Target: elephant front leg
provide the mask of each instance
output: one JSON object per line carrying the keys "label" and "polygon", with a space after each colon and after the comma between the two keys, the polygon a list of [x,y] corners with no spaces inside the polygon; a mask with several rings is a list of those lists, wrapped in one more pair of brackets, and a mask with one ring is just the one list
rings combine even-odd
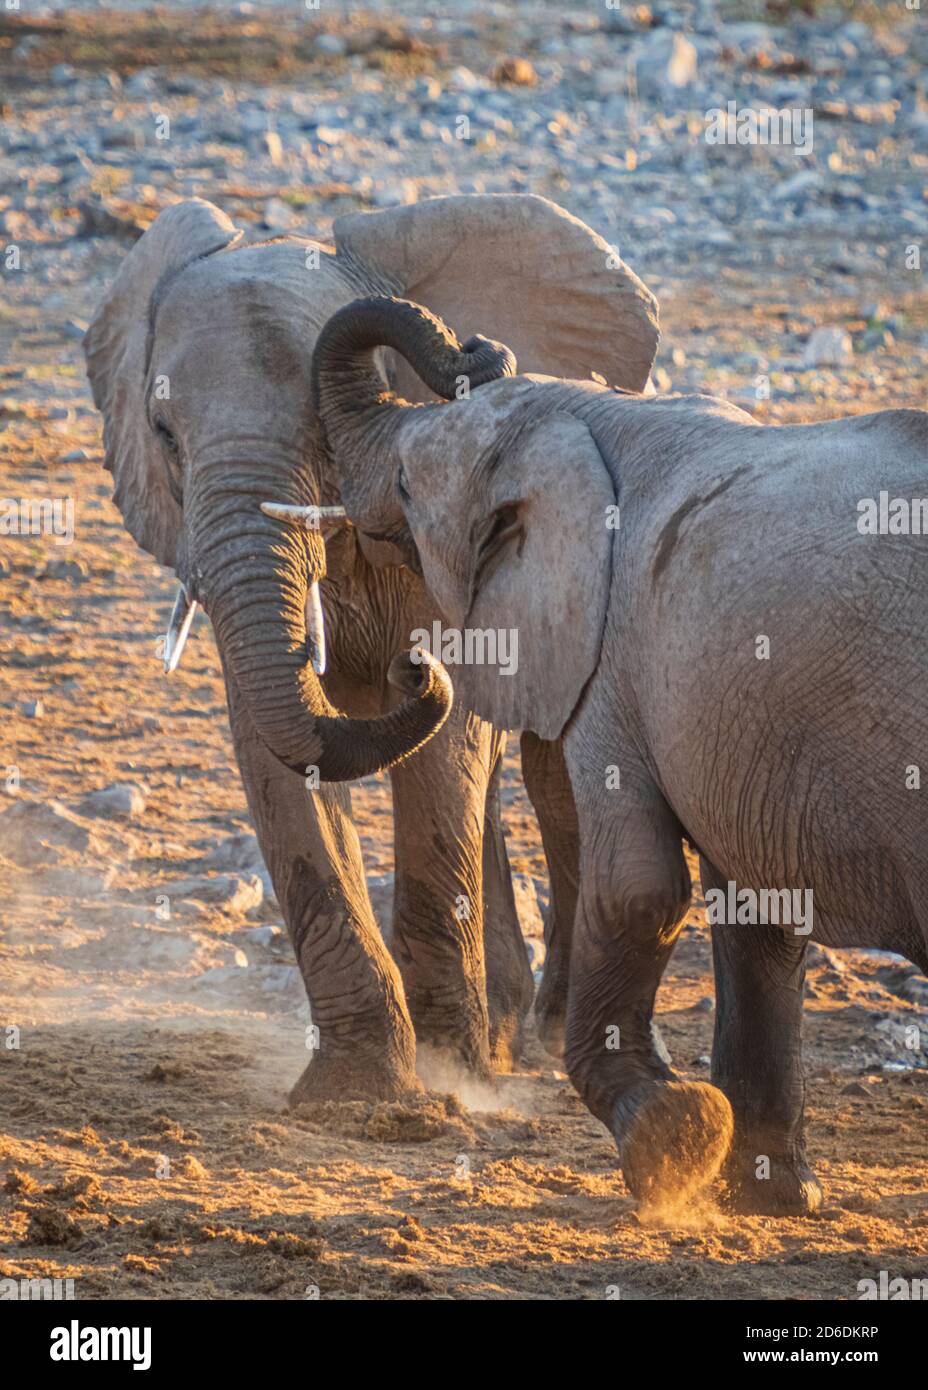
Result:
{"label": "elephant front leg", "polygon": [[415,1070],[415,1042],[399,975],[377,929],[367,893],[359,842],[350,815],[350,797],[344,785],[329,784],[309,792],[300,777],[287,770],[269,753],[257,735],[229,671],[225,675],[235,751],[259,841],[289,933],[310,1003],[313,1029],[309,1036],[312,1058],[291,1093],[291,1101],[364,1097],[391,1099],[419,1085]]}
{"label": "elephant front leg", "polygon": [[[801,1050],[801,1032],[807,940],[775,925],[713,925],[712,936],[717,998],[712,1073],[713,1080],[729,1097],[735,1116],[735,1139],[724,1170],[730,1204],[738,1211],[770,1215],[807,1214],[820,1207],[823,1193],[805,1158],[803,1130],[804,1086]],[[704,889],[727,887],[724,881],[705,860],[700,861]]]}
{"label": "elephant front leg", "polygon": [[491,1073],[483,927],[483,834],[486,793],[490,774],[492,730],[484,722],[463,713],[451,716],[443,730],[407,762],[392,769],[396,869],[392,948],[401,971],[416,1035],[420,1072],[436,1086],[452,1086],[460,1072],[485,1080]]}
{"label": "elephant front leg", "polygon": [[504,734],[492,733],[495,760],[487,791],[483,851],[484,901],[484,945],[486,968],[490,1055],[493,1066],[497,1071],[513,1071],[522,1054],[524,1022],[534,1000],[534,982],[516,906],[502,822],[499,788],[505,740]]}
{"label": "elephant front leg", "polygon": [[572,933],[577,907],[580,850],[577,814],[561,741],[543,741],[532,732],[523,732],[521,740],[522,769],[526,787],[537,816],[549,873],[550,901],[545,928],[546,955],[543,976],[535,1002],[535,1016],[540,1039],[549,1053],[558,1058],[563,1058]]}
{"label": "elephant front leg", "polygon": [[566,1038],[568,1074],[591,1110],[614,1134],[625,1179],[633,1195],[652,1206],[675,1204],[715,1178],[727,1154],[733,1127],[730,1105],[721,1090],[702,1082],[678,1081],[657,1054],[652,1033],[652,1014],[657,987],[690,902],[690,883],[682,849],[680,827],[655,788],[623,774],[621,790],[593,789],[587,758],[585,775],[573,764],[568,741],[568,763],[577,795],[581,843],[581,885],[572,954]]}

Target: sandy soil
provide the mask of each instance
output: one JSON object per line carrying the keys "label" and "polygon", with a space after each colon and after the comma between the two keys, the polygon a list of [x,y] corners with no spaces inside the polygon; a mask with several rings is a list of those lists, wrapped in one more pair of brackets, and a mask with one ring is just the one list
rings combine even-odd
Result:
{"label": "sandy soil", "polygon": [[[613,1143],[533,1039],[521,1070],[484,1094],[425,1092],[397,1105],[333,1104],[287,1110],[286,1090],[304,1066],[306,1009],[278,912],[250,855],[249,822],[228,735],[218,660],[206,621],[199,619],[180,671],[165,680],[155,646],[173,601],[172,579],[133,546],[112,504],[78,344],[59,326],[72,314],[86,319],[122,251],[115,241],[94,240],[58,280],[52,324],[27,287],[15,314],[5,313],[0,389],[0,496],[72,496],[78,545],[60,547],[51,536],[4,537],[2,552],[0,812],[0,1277],[74,1277],[76,1298],[604,1298],[617,1286],[625,1299],[857,1298],[857,1281],[880,1271],[920,1279],[928,1258],[928,1185],[925,1166],[926,1056],[905,1029],[925,1023],[925,983],[900,960],[868,952],[813,953],[805,1035],[811,1158],[826,1188],[825,1208],[812,1220],[726,1217],[713,1204],[655,1220],[637,1214],[616,1168]],[[706,360],[709,351],[746,343],[772,352],[788,321],[849,322],[869,287],[858,281],[851,291],[795,271],[778,273],[775,291],[752,271],[660,279],[668,343],[679,344],[710,390],[727,384]],[[714,999],[707,932],[697,902],[659,994],[660,1028],[682,1076],[707,1078]],[[924,401],[919,353],[879,353],[831,391],[756,406],[765,419],[806,419]],[[370,778],[353,793],[367,864],[379,905],[392,867],[389,782]],[[545,899],[545,872],[536,825],[510,754],[503,793],[512,866]],[[925,325],[925,302],[904,277],[875,286],[914,326]],[[91,795],[115,784],[136,786],[135,810],[120,816]]]}

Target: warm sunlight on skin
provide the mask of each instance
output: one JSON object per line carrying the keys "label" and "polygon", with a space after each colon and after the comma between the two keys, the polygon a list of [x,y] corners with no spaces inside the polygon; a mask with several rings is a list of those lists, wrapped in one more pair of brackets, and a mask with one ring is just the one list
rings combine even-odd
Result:
{"label": "warm sunlight on skin", "polygon": [[[592,874],[580,886],[628,935],[596,938],[584,963],[627,1009],[631,1030],[575,988],[585,1018],[666,1097],[666,1070],[717,1108],[687,1112],[658,1154],[624,1115],[626,1152],[594,1110],[619,1068],[578,1087],[577,1055],[563,1055],[569,962],[562,921],[575,922],[579,831],[562,746],[602,661],[601,627],[576,618],[607,603],[631,493],[620,448],[596,484],[622,525],[591,531],[571,564],[566,533],[584,505],[576,431],[536,454],[552,476],[530,505],[503,486],[512,437],[464,451],[500,489],[472,521],[445,515],[428,556],[420,454],[380,474],[359,410],[363,380],[382,408],[405,393],[421,420],[465,421],[433,463],[446,480],[484,393],[555,373],[609,399],[714,395],[768,427],[927,407],[926,174],[928,0],[678,0],[674,2],[391,0],[369,12],[340,0],[199,6],[182,0],[0,0],[0,1302],[44,1278],[71,1287],[85,1321],[109,1299],[187,1308],[195,1301],[596,1300],[756,1307],[857,1302],[862,1281],[928,1279],[928,982],[894,939],[889,950],[808,945],[804,1005],[796,971],[745,1011],[743,1074],[765,1100],[778,1054],[755,1019],[765,998],[786,999],[803,1046],[789,1101],[805,1092],[805,1148],[824,1195],[813,1216],[740,1214],[723,1164],[734,1130],[718,1062],[735,1009],[717,986],[697,851],[683,841],[693,895],[652,1004],[641,960],[666,956],[667,922]],[[839,677],[814,712],[769,749],[770,684],[720,722],[739,677],[709,617],[678,624],[695,661],[677,679],[688,698],[696,656],[711,655],[717,754],[675,721],[648,750],[649,769],[672,744],[680,787],[654,776],[682,883],[681,808],[700,764],[710,763],[718,797],[694,795],[705,821],[723,820],[738,719],[765,716],[743,801],[795,755],[860,687],[865,635],[832,634]],[[855,909],[882,928],[898,875],[883,841],[859,854],[849,824],[881,809],[880,777],[902,779],[923,758],[928,714],[900,768],[874,767],[840,806],[828,869]],[[647,566],[691,543],[660,600],[678,615],[704,569],[729,583],[710,506],[728,480],[714,477],[662,527]],[[527,557],[539,503],[549,504],[538,585],[557,574],[535,650],[518,617],[472,622],[481,590]],[[384,299],[422,306],[420,376],[366,308],[349,392],[341,338],[313,377],[314,346],[339,312]],[[529,670],[543,726],[534,742],[481,721],[462,697],[471,666],[500,667],[506,692]],[[886,599],[877,634],[900,633],[902,598],[923,582],[924,535],[903,583],[872,535],[856,537],[851,498],[846,560],[866,596]],[[740,531],[743,589],[768,594],[766,562],[778,559],[806,596],[810,566],[773,504]],[[622,671],[639,704],[613,701],[616,791],[627,791],[628,728],[675,683],[642,676],[649,655],[676,648],[648,625],[648,651]],[[749,112],[757,104],[796,112],[796,144],[764,142]],[[609,846],[611,866],[648,865],[595,824],[584,843]],[[889,708],[862,725],[878,760],[898,722]],[[666,1334],[661,1337],[723,1370],[721,1343]],[[446,660],[438,688],[407,652],[424,644]],[[775,840],[784,798],[767,797],[758,837]],[[804,691],[823,679],[818,650],[793,672]],[[448,561],[445,594],[425,590],[436,557]],[[762,1188],[769,1156],[749,1148],[747,1170]],[[904,629],[913,670],[924,669],[925,641]],[[814,840],[816,805],[796,836],[800,860]],[[350,470],[336,473],[335,428],[342,428]],[[236,623],[260,608],[250,645]],[[370,434],[392,439],[388,413]]]}

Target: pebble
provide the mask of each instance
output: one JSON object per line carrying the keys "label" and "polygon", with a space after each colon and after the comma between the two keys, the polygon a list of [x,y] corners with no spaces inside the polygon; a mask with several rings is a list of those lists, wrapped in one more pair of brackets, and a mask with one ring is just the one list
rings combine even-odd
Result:
{"label": "pebble", "polygon": [[136,783],[115,783],[105,788],[92,792],[80,805],[79,810],[82,815],[104,819],[126,820],[139,818],[144,814],[146,807],[146,797],[144,789]]}
{"label": "pebble", "polygon": [[249,912],[262,904],[264,896],[262,879],[256,874],[241,875],[221,875],[209,878],[199,877],[172,881],[159,885],[159,890],[171,900],[186,900],[221,908],[225,911],[238,914]]}
{"label": "pebble", "polygon": [[314,49],[321,54],[328,56],[344,56],[347,52],[347,43],[340,35],[324,33],[317,36],[314,42]]}
{"label": "pebble", "polygon": [[847,331],[839,326],[826,326],[815,329],[805,346],[803,353],[803,363],[806,368],[839,367],[847,365],[853,358],[853,346],[851,338]]}
{"label": "pebble", "polygon": [[[83,562],[75,558],[57,558],[47,561],[38,578],[45,580],[61,580],[79,584],[86,578],[87,568]],[[63,461],[71,459],[73,455],[67,455]],[[85,458],[87,457],[82,451],[77,451]]]}

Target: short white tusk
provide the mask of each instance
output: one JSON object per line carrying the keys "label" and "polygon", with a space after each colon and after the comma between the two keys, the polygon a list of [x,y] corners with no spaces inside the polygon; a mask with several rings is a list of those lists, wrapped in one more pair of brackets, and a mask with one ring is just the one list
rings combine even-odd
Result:
{"label": "short white tusk", "polygon": [[315,582],[310,586],[305,605],[305,616],[307,637],[313,669],[319,675],[324,674],[326,669],[326,650],[324,616],[319,583]]}
{"label": "short white tusk", "polygon": [[179,662],[198,606],[196,601],[190,598],[185,587],[181,585],[177,594],[164,641],[164,674],[174,672]]}
{"label": "short white tusk", "polygon": [[341,506],[292,505],[273,502],[262,502],[261,507],[262,512],[276,519],[290,524],[301,525],[308,531],[318,530],[324,521],[335,520],[347,520],[347,514],[345,508]]}

